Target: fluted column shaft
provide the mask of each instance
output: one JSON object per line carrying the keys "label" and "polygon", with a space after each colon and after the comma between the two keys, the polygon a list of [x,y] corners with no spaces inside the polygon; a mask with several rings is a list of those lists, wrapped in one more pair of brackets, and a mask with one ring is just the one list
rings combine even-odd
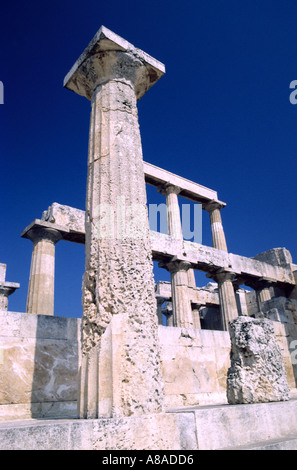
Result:
{"label": "fluted column shaft", "polygon": [[167,230],[169,235],[174,239],[179,240],[183,239],[181,219],[179,206],[178,199],[178,195],[180,191],[179,187],[172,185],[168,185],[163,188],[162,192],[166,197],[167,221]]}
{"label": "fluted column shaft", "polygon": [[86,418],[136,416],[163,411],[163,390],[160,363],[160,357],[151,247],[150,242],[141,141],[138,122],[137,101],[164,73],[164,66],[106,28],[102,27],[65,79],[68,88],[90,99],[92,106],[90,124],[86,208],[86,267],[83,284],[82,361],[80,374],[79,417]]}
{"label": "fluted column shaft", "polygon": [[171,274],[172,301],[173,319],[173,325],[182,328],[194,328],[192,312],[191,303],[188,293],[188,276],[187,272],[191,265],[187,262],[179,261],[173,261],[167,264],[167,268]]}
{"label": "fluted column shaft", "polygon": [[52,229],[37,227],[31,229],[26,236],[34,243],[32,256],[28,291],[26,312],[47,315],[54,315],[54,290],[55,268],[55,244],[62,238],[59,231]]}
{"label": "fluted column shaft", "polygon": [[233,273],[229,272],[220,272],[222,273],[217,273],[215,278],[218,283],[220,306],[223,328],[226,331],[228,331],[228,322],[238,317],[238,312],[233,283],[232,284]]}
{"label": "fluted column shaft", "polygon": [[222,223],[221,212],[220,214],[221,206],[217,203],[210,203],[203,207],[209,212],[211,229],[213,247],[217,249],[222,250],[228,252],[227,247],[225,235]]}

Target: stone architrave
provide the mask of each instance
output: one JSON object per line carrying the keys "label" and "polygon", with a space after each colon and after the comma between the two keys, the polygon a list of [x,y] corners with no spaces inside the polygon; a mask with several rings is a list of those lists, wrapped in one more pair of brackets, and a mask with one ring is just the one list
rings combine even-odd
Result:
{"label": "stone architrave", "polygon": [[80,377],[79,417],[85,418],[133,416],[161,412],[163,407],[163,388],[161,374],[158,337],[158,330],[151,249],[148,220],[141,140],[138,121],[137,102],[146,92],[165,72],[164,65],[102,26],[64,80],[64,86],[91,101],[86,210],[86,267],[83,284],[82,354]]}
{"label": "stone architrave", "polygon": [[55,269],[55,246],[58,241],[62,239],[61,233],[56,229],[36,224],[33,224],[22,232],[22,236],[30,239],[33,243],[33,249],[31,263],[27,301],[26,312],[45,315],[54,315],[54,291]]}
{"label": "stone architrave", "polygon": [[227,378],[227,397],[229,404],[235,404],[258,403],[274,401],[285,401],[289,399],[290,393],[281,351],[274,334],[273,323],[269,320],[264,318],[254,319],[250,317],[244,316],[236,319],[229,323],[229,327],[231,343],[231,366],[228,371]]}

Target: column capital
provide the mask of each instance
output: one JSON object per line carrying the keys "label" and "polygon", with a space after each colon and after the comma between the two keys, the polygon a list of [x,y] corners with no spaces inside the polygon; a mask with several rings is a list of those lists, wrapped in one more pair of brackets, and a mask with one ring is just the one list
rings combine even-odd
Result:
{"label": "column capital", "polygon": [[182,190],[183,189],[170,183],[167,183],[159,187],[157,191],[162,194],[166,196],[170,194],[174,194],[178,195]]}
{"label": "column capital", "polygon": [[0,284],[0,295],[9,296],[15,292],[15,290],[19,288],[20,286],[20,284],[19,283],[15,283],[5,282],[4,284]]}
{"label": "column capital", "polygon": [[0,310],[2,310],[7,311],[8,303],[8,296],[9,296],[14,293],[16,289],[20,288],[20,283],[5,282],[5,278],[1,279],[3,280],[0,279]]}
{"label": "column capital", "polygon": [[202,207],[202,208],[208,212],[212,212],[213,210],[218,209],[220,210],[225,207],[226,204],[220,201],[214,200],[210,201],[207,201],[209,202],[203,204]]}
{"label": "column capital", "polygon": [[216,282],[221,283],[228,280],[233,281],[236,279],[236,273],[235,273],[227,268],[225,269],[221,268],[223,269],[218,270],[212,277]]}
{"label": "column capital", "polygon": [[174,258],[172,260],[166,263],[159,263],[159,266],[166,269],[167,270],[172,274],[172,273],[181,272],[187,272],[191,267],[192,266],[190,262],[182,260],[178,260]]}
{"label": "column capital", "polygon": [[57,228],[50,227],[48,223],[39,223],[35,221],[27,227],[22,233],[21,237],[30,239],[34,244],[42,240],[47,240],[54,244],[55,244],[64,237],[62,234]]}
{"label": "column capital", "polygon": [[140,99],[158,80],[165,72],[165,66],[160,62],[139,49],[105,27],[101,27],[64,79],[64,87],[90,100],[94,92],[99,86],[112,80],[125,82],[134,88],[137,99]]}

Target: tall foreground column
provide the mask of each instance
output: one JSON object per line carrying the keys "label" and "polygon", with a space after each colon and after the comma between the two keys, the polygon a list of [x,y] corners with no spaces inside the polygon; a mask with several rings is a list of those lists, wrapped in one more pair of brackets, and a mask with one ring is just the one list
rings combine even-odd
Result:
{"label": "tall foreground column", "polygon": [[163,65],[102,26],[95,37],[66,77],[64,82],[66,87],[91,100],[92,106],[90,126],[86,207],[86,268],[83,285],[82,358],[80,379],[79,414],[80,418],[116,417],[161,412],[163,402],[163,391],[160,366],[156,306],[150,241],[141,143],[136,102],[163,74],[165,70]]}

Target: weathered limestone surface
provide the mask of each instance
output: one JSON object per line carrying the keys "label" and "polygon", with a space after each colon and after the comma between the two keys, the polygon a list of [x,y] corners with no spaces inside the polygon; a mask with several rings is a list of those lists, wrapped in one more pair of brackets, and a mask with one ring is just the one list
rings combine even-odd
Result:
{"label": "weathered limestone surface", "polygon": [[295,287],[295,281],[291,266],[289,265],[283,266],[273,265],[267,262],[230,253],[211,247],[188,241],[173,240],[171,237],[165,234],[152,231],[150,232],[153,255],[154,259],[163,262],[167,259],[174,256],[178,259],[188,261],[192,264],[193,268],[203,271],[214,273],[220,269],[228,268],[239,277],[243,279],[266,279],[275,283],[290,285]]}
{"label": "weathered limestone surface", "polygon": [[162,411],[163,395],[158,343],[156,305],[148,222],[141,142],[138,122],[137,101],[165,73],[164,65],[102,26],[96,35],[66,77],[64,83],[67,88],[91,100],[92,107],[90,125],[86,210],[86,267],[83,286],[82,356],[79,415],[86,418],[138,415]]}
{"label": "weathered limestone surface", "polygon": [[43,212],[42,216],[42,220],[50,222],[58,225],[67,227],[70,231],[84,233],[85,231],[85,211],[71,207],[66,205],[62,205],[58,203],[54,202],[47,210]]}
{"label": "weathered limestone surface", "polygon": [[12,312],[0,312],[0,421],[4,419],[22,419],[34,417],[76,417],[78,356],[79,342],[79,330],[80,320],[73,318],[67,318]]}
{"label": "weathered limestone surface", "polygon": [[260,403],[274,401],[284,401],[289,399],[289,389],[282,355],[274,334],[273,323],[266,319],[255,319],[248,317],[240,317],[229,323],[231,343],[231,366],[228,371],[227,384],[227,396],[229,404],[252,403]]}
{"label": "weathered limestone surface", "polygon": [[[168,413],[155,414],[142,417],[129,417],[123,418],[78,420],[68,419],[18,421],[0,423],[0,450],[148,450],[168,450],[173,458],[180,457],[173,451],[180,450],[184,451],[207,450],[242,450],[297,450],[296,422],[297,418],[297,399],[287,402],[261,403],[252,406],[248,405],[196,406],[172,410]],[[188,454],[180,452],[181,464],[186,464]],[[133,466],[131,460],[121,461],[127,465]],[[199,458],[195,453],[193,463]],[[141,458],[145,461],[146,456],[141,453]],[[131,456],[120,457],[127,459]],[[110,453],[111,457],[118,458]]]}
{"label": "weathered limestone surface", "polygon": [[228,332],[222,331],[200,330],[159,326],[159,334],[161,349],[161,356],[162,372],[164,383],[165,402],[166,408],[171,408],[196,405],[205,405],[217,403],[226,403],[226,381],[228,368],[230,367],[230,341]]}
{"label": "weathered limestone surface", "polygon": [[271,264],[277,266],[285,266],[283,267],[290,266],[292,263],[292,258],[290,252],[285,248],[275,248],[268,250],[259,254],[254,257],[254,259]]}
{"label": "weathered limestone surface", "polygon": [[68,420],[68,419],[12,422],[0,423],[0,450],[169,450],[193,450],[197,449],[195,418],[194,413],[184,413],[168,414],[162,413],[137,417],[114,418],[108,419]]}
{"label": "weathered limestone surface", "polygon": [[[77,377],[79,365],[80,337],[81,319],[67,318],[11,312],[1,312],[0,320],[0,420],[9,419],[64,417],[77,417]],[[220,331],[187,329],[159,326],[158,331],[161,351],[160,356],[162,376],[164,383],[164,403],[166,409],[184,406],[226,403],[226,384],[227,372],[230,365],[230,340],[228,332]],[[297,379],[297,366],[292,364],[289,347],[292,341],[297,341],[297,324],[273,321],[274,330],[283,358],[290,388],[295,390]]]}

